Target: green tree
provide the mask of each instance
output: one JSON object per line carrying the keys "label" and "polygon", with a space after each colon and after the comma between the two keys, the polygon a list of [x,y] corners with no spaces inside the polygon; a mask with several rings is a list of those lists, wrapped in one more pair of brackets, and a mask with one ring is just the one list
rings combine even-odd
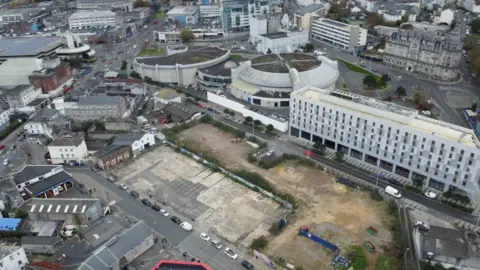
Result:
{"label": "green tree", "polygon": [[335,160],[339,162],[343,162],[344,160],[344,153],[341,151],[337,151],[335,154]]}
{"label": "green tree", "polygon": [[364,85],[370,88],[376,88],[377,84],[377,80],[375,76],[370,74],[365,76],[363,82]]}
{"label": "green tree", "polygon": [[246,122],[249,123],[253,121],[253,118],[249,116],[248,115],[245,119]]}
{"label": "green tree", "polygon": [[233,111],[231,111],[229,112],[230,116],[234,117],[235,116],[235,112]]}
{"label": "green tree", "polygon": [[422,104],[425,102],[425,96],[419,93],[416,93],[414,96],[413,100],[417,105]]}
{"label": "green tree", "polygon": [[314,49],[314,45],[311,43],[307,43],[305,46],[305,51],[308,52],[312,52]]}
{"label": "green tree", "polygon": [[390,81],[390,77],[386,74],[383,74],[381,77],[381,81],[385,83],[385,84],[389,82]]}
{"label": "green tree", "polygon": [[471,108],[472,111],[476,111],[477,109],[477,103],[475,102],[473,102]]}
{"label": "green tree", "polygon": [[254,249],[260,251],[267,247],[268,243],[267,239],[263,236],[261,236],[253,240],[250,246],[251,249]]}
{"label": "green tree", "polygon": [[254,124],[255,126],[259,126],[262,125],[261,121],[259,120],[254,120]]}
{"label": "green tree", "polygon": [[397,88],[395,92],[396,94],[400,99],[400,97],[408,95],[407,94],[406,89],[404,87],[400,86],[398,87]]}
{"label": "green tree", "polygon": [[15,218],[18,218],[23,219],[27,217],[28,217],[28,215],[25,210],[24,210],[21,208],[17,208],[15,214]]}
{"label": "green tree", "polygon": [[266,127],[266,129],[268,132],[272,132],[274,128],[272,124],[268,124]]}
{"label": "green tree", "polygon": [[324,155],[326,149],[325,145],[320,142],[315,142],[313,146],[313,151],[321,155]]}
{"label": "green tree", "polygon": [[470,24],[472,33],[475,34],[480,34],[480,18],[479,18],[472,20]]}
{"label": "green tree", "polygon": [[144,79],[146,82],[152,82],[153,81],[152,78],[148,77],[150,76],[145,76]]}
{"label": "green tree", "polygon": [[141,7],[149,7],[150,5],[147,1],[141,0],[136,0],[133,5],[134,8]]}
{"label": "green tree", "polygon": [[228,109],[224,109],[224,113],[228,115],[230,112]]}
{"label": "green tree", "polygon": [[194,34],[192,30],[190,29],[183,29],[180,33],[180,35],[182,42],[188,42],[194,39]]}
{"label": "green tree", "polygon": [[130,73],[130,77],[137,79],[141,79],[141,77],[139,73],[135,71],[133,71]]}

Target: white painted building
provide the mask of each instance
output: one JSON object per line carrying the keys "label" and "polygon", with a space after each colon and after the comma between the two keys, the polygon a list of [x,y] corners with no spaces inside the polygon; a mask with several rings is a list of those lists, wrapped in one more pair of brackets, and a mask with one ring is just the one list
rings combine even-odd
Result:
{"label": "white painted building", "polygon": [[107,10],[96,10],[94,11],[78,11],[73,14],[68,18],[69,26],[69,30],[75,30],[95,28],[116,27],[116,15],[114,12]]}
{"label": "white painted building", "polygon": [[310,87],[306,87],[291,94],[290,111],[290,135],[307,141],[323,143],[327,147],[344,153],[349,156],[378,167],[417,183],[421,183],[439,191],[444,192],[451,188],[459,190],[469,194],[473,200],[479,200],[478,180],[480,176],[480,141],[472,130],[420,115],[417,110],[412,109],[354,94],[337,90],[331,91]]}
{"label": "white painted building", "polygon": [[450,9],[446,9],[442,11],[438,17],[437,15],[434,19],[434,23],[438,24],[442,23],[446,24],[451,25],[454,19],[454,11]]}
{"label": "white painted building", "polygon": [[28,84],[29,85],[17,85],[13,87],[2,87],[4,94],[6,94],[7,101],[10,108],[15,109],[25,107],[34,100],[42,94],[42,90],[33,86]]}
{"label": "white painted building", "polygon": [[19,246],[14,246],[0,245],[0,269],[11,270],[20,270],[24,269],[29,262],[27,258],[23,247]]}
{"label": "white painted building", "polygon": [[[405,10],[379,10],[378,13],[382,15],[384,20],[387,22],[395,22],[400,21],[404,18],[403,17],[407,11]],[[416,14],[412,14],[408,13],[408,22],[415,22],[416,20]]]}
{"label": "white painted building", "polygon": [[295,25],[304,29],[308,29],[310,28],[311,18],[315,16],[316,17],[325,17],[328,12],[330,5],[326,3],[325,4],[321,3],[317,3],[319,4],[312,4],[301,8],[295,11],[293,21],[294,25]]}
{"label": "white painted building", "polygon": [[309,35],[308,29],[300,32],[280,32],[262,35],[255,37],[252,41],[256,46],[256,51],[263,53],[267,53],[270,49],[270,52],[275,53],[294,52],[294,51],[308,43],[309,38],[308,33]]}
{"label": "white painted building", "polygon": [[24,126],[24,128],[28,134],[43,135],[49,138],[53,138],[53,128],[50,121],[54,121],[60,118],[60,111],[48,108],[44,108],[42,112],[37,113],[37,115],[27,123]]}
{"label": "white painted building", "polygon": [[88,152],[84,138],[80,137],[81,138],[59,138],[46,147],[50,153],[51,159],[52,164],[67,164],[73,162],[81,164],[85,164]]}
{"label": "white painted building", "polygon": [[220,6],[218,5],[201,5],[199,6],[200,12],[200,18],[204,19],[205,18],[216,18],[220,17]]}
{"label": "white painted building", "polygon": [[112,144],[115,145],[130,145],[134,156],[143,151],[155,145],[155,134],[145,133],[130,133],[132,134],[127,134],[117,137]]}
{"label": "white painted building", "polygon": [[4,110],[0,109],[0,131],[4,129],[9,126],[10,122],[10,116],[12,115],[13,111],[13,109],[9,108],[11,109]]}
{"label": "white painted building", "polygon": [[178,23],[178,25],[183,26],[187,24],[194,24],[198,23],[200,16],[199,8],[196,6],[176,6],[166,13],[167,17],[169,21],[174,23]]}
{"label": "white painted building", "polygon": [[333,45],[347,51],[355,51],[360,47],[365,45],[367,40],[367,29],[362,28],[356,25],[351,25],[336,21],[324,18],[322,18],[313,21],[312,24],[310,35],[311,40],[317,41]]}

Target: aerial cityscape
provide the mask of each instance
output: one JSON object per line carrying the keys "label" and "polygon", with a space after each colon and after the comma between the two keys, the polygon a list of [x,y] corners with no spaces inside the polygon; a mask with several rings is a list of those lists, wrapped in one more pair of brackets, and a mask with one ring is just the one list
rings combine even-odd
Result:
{"label": "aerial cityscape", "polygon": [[239,270],[243,269],[334,270],[480,270],[480,76],[480,0],[0,0],[0,270]]}

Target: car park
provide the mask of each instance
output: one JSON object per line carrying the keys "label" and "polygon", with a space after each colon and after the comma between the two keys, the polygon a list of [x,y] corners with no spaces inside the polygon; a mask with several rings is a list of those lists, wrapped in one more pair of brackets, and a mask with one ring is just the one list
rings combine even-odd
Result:
{"label": "car park", "polygon": [[168,217],[170,215],[165,209],[161,209],[160,212],[160,214],[164,216],[164,217]]}
{"label": "car park", "polygon": [[187,231],[191,231],[193,228],[193,227],[190,223],[186,222],[182,222],[180,225],[183,229]]}
{"label": "car park", "polygon": [[247,269],[254,269],[254,268],[253,264],[245,260],[244,259],[241,263],[242,266]]}
{"label": "car park", "polygon": [[201,233],[200,236],[201,240],[202,238],[203,240],[208,242],[209,240],[210,242],[210,237],[205,233]]}
{"label": "car park", "polygon": [[127,186],[125,184],[121,183],[117,186],[120,186],[118,187],[124,190],[128,189],[127,188]]}
{"label": "car park", "polygon": [[225,249],[225,254],[229,257],[235,260],[236,258],[237,260],[238,256],[235,251],[228,247],[226,248]]}
{"label": "car park", "polygon": [[222,247],[222,245],[220,241],[216,240],[212,240],[211,245],[215,247],[215,248],[220,250]]}
{"label": "car park", "polygon": [[426,191],[424,195],[429,198],[434,199],[436,199],[437,195],[436,193],[430,191]]}
{"label": "car park", "polygon": [[131,191],[130,194],[135,198],[139,198],[139,196],[140,196],[138,192],[134,191]]}
{"label": "car park", "polygon": [[152,205],[150,201],[147,199],[143,199],[141,200],[144,205],[147,206],[151,206]]}
{"label": "car park", "polygon": [[151,206],[152,209],[156,211],[160,211],[162,209],[157,205],[155,204]]}
{"label": "car park", "polygon": [[180,218],[176,217],[177,216],[172,216],[171,219],[174,223],[179,224],[181,224],[181,222]]}

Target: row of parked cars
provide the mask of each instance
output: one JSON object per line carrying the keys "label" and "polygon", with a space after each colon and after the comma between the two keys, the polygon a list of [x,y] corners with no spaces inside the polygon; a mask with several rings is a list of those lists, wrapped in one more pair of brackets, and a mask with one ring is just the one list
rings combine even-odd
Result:
{"label": "row of parked cars", "polygon": [[[211,240],[210,236],[209,235],[205,233],[200,233],[200,238],[207,242],[211,242],[209,243],[214,247],[219,250],[221,250],[223,246],[221,242],[218,240]],[[238,254],[232,249],[228,247],[226,247],[224,251],[225,254],[232,259],[236,260],[238,258]],[[254,266],[249,262],[245,260],[242,260],[241,265],[247,269],[254,269]]]}

